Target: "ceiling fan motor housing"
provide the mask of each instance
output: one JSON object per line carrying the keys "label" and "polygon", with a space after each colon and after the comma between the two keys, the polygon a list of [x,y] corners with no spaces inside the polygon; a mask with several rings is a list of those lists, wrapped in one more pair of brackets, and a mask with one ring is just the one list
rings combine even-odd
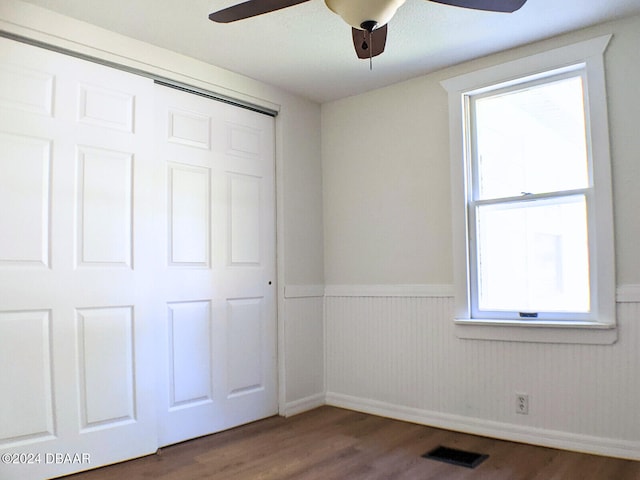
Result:
{"label": "ceiling fan motor housing", "polygon": [[345,22],[357,29],[365,29],[364,25],[370,25],[370,22],[375,22],[378,28],[388,23],[394,15],[399,7],[404,4],[405,0],[325,0],[327,7],[335,13],[342,17]]}

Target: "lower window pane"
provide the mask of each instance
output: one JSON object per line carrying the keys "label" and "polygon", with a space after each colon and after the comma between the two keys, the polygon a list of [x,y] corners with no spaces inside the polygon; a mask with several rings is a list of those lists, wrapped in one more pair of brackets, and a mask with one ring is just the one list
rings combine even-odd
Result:
{"label": "lower window pane", "polygon": [[586,203],[583,194],[566,197],[481,206],[477,207],[477,303],[479,311],[552,312],[590,312],[589,260]]}

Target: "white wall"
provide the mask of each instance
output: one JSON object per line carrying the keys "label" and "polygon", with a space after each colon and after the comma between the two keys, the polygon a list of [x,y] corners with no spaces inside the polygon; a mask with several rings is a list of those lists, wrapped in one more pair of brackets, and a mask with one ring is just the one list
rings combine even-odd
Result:
{"label": "white wall", "polygon": [[286,193],[281,203],[285,221],[282,235],[285,260],[284,273],[285,290],[280,312],[284,318],[283,333],[283,348],[286,358],[283,375],[286,380],[286,389],[281,414],[292,415],[324,404],[324,336],[323,331],[324,311],[323,290],[324,278],[322,191],[322,174],[320,156],[320,142],[321,126],[318,108],[295,109],[288,117],[289,126],[287,130],[288,140],[283,146],[284,154],[288,161],[282,175]]}
{"label": "white wall", "polygon": [[[318,315],[316,306],[302,300],[284,298],[285,285],[323,284],[322,199],[320,149],[320,105],[254,80],[190,58],[15,0],[1,0],[0,5],[0,30],[101,59],[141,70],[280,111],[276,121],[276,153],[278,220],[278,248],[280,392],[281,410],[286,412],[287,403],[301,401],[300,395],[311,398],[323,393],[322,337],[316,337],[317,330],[322,331],[322,314]],[[312,348],[300,349],[300,343],[308,343],[311,337],[316,342]]]}
{"label": "white wall", "polygon": [[423,77],[380,90],[322,105],[322,137],[325,229],[325,279],[327,284],[427,284],[452,283],[452,257],[449,232],[451,228],[449,191],[448,108],[447,98],[436,81]]}
{"label": "white wall", "polygon": [[[322,105],[322,136],[325,236],[327,399],[329,403],[467,431],[549,445],[640,459],[640,418],[636,409],[640,402],[640,256],[636,252],[640,239],[640,223],[636,214],[640,206],[640,138],[637,127],[640,98],[637,85],[640,80],[640,16],[609,23],[467,63],[369,93]],[[596,346],[461,340],[455,337],[452,324],[453,298],[445,286],[452,283],[447,94],[439,82],[443,79],[607,33],[614,33],[606,58],[613,169],[618,301],[619,342],[611,346]],[[515,414],[515,392],[530,394],[530,414]]]}

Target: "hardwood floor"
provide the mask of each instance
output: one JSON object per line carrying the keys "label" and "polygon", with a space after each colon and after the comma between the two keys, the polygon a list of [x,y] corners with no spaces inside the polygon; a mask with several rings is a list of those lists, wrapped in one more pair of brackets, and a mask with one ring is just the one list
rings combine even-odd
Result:
{"label": "hardwood floor", "polygon": [[[469,479],[512,480],[640,480],[640,462],[588,455],[520,444],[442,430],[331,407],[322,407],[288,419],[274,417],[217,434],[193,440],[161,449],[158,454],[67,477],[66,480],[219,480],[275,479],[306,480],[360,479],[429,480],[435,479],[458,480]],[[472,469],[421,458],[423,454],[440,445],[490,455],[485,462]]]}

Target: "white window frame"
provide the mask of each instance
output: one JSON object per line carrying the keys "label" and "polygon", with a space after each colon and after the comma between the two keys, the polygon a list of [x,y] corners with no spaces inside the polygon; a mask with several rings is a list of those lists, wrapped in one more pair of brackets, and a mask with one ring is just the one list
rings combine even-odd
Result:
{"label": "white window frame", "polygon": [[[613,35],[607,35],[451,78],[440,82],[449,95],[450,148],[451,164],[453,247],[454,259],[455,321],[456,335],[461,338],[535,342],[609,344],[617,341],[615,286],[615,267],[611,169],[604,61],[604,53]],[[588,148],[591,156],[592,190],[592,216],[589,220],[592,313],[583,317],[531,319],[474,317],[472,313],[471,290],[473,284],[470,248],[469,204],[471,197],[470,170],[473,159],[469,137],[469,104],[471,96],[547,78],[578,70],[583,70]]]}

